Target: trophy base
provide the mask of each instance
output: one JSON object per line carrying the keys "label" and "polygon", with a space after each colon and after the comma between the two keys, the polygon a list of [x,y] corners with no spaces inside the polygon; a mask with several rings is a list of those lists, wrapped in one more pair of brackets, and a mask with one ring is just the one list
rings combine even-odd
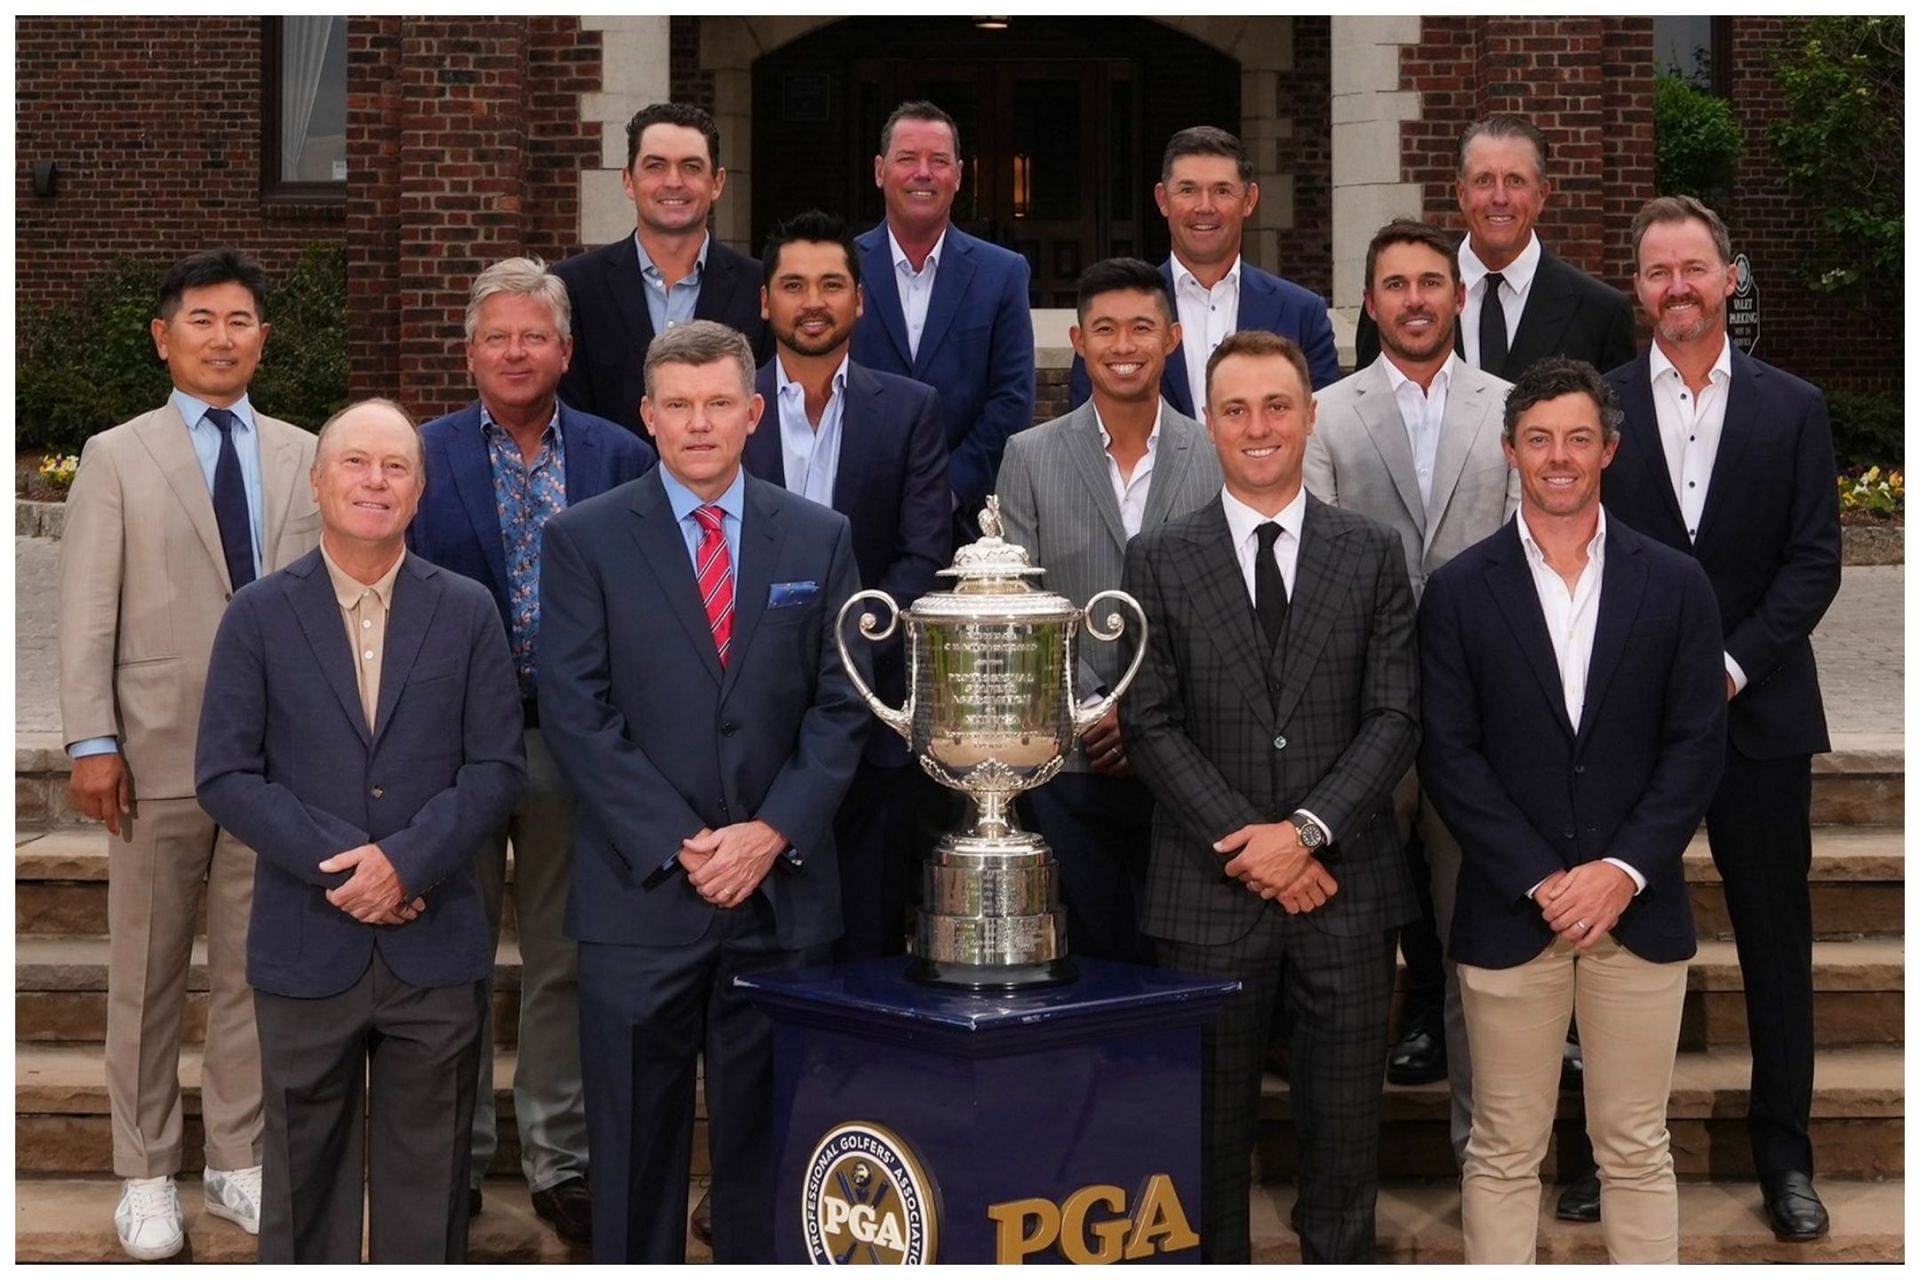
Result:
{"label": "trophy base", "polygon": [[1053,960],[1016,964],[1001,963],[979,964],[919,957],[913,957],[906,972],[909,980],[927,985],[956,988],[980,992],[1008,992],[1070,983],[1078,976],[1070,959],[1063,957]]}

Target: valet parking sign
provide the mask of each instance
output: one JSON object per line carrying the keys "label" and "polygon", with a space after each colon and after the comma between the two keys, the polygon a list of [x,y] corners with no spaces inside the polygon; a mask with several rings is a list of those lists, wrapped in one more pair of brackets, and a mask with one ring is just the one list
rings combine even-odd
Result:
{"label": "valet parking sign", "polygon": [[1727,328],[1731,341],[1745,354],[1751,357],[1757,345],[1761,315],[1758,292],[1750,260],[1745,253],[1736,254],[1733,264],[1737,273],[1735,293],[1728,299],[1726,311]]}

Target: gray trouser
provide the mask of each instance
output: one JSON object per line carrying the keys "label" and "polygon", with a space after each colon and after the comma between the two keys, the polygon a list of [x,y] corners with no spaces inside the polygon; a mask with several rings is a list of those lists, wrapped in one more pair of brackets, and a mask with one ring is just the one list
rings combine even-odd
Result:
{"label": "gray trouser", "polygon": [[[522,1170],[529,1187],[537,1192],[586,1173],[588,1149],[579,1050],[577,950],[563,930],[572,859],[572,798],[537,727],[525,734],[529,784],[506,823],[483,850],[476,865],[494,940],[499,936],[508,842],[514,854],[514,899],[522,972],[514,1103]],[[478,1187],[498,1147],[493,1071],[492,1000],[487,1001],[477,1093],[473,1113],[471,1184]]]}

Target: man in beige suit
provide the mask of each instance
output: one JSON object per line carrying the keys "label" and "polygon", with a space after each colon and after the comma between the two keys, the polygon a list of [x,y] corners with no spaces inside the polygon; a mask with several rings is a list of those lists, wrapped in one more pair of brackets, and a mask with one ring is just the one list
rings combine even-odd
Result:
{"label": "man in beige suit", "polygon": [[[1464,362],[1456,353],[1456,327],[1465,296],[1452,237],[1422,222],[1399,219],[1382,228],[1369,244],[1365,304],[1379,331],[1382,352],[1372,363],[1318,394],[1318,428],[1308,443],[1303,476],[1310,492],[1327,503],[1364,514],[1399,532],[1417,600],[1428,577],[1455,555],[1494,533],[1519,507],[1518,473],[1508,468],[1501,444],[1502,415],[1509,384]],[[1431,884],[1431,896],[1423,896],[1424,919],[1405,927],[1400,941],[1410,972],[1404,1032],[1388,1061],[1388,1079],[1396,1084],[1418,1084],[1447,1075],[1452,1087],[1451,1136],[1457,1157],[1463,1155],[1471,1116],[1471,1078],[1458,987],[1451,963],[1442,965],[1460,860],[1460,848],[1438,821],[1410,773],[1395,796],[1404,838],[1417,833],[1429,876],[1422,874],[1418,850],[1410,849],[1417,885]]]}
{"label": "man in beige suit", "polygon": [[257,1234],[260,1202],[261,1076],[252,997],[244,976],[255,855],[202,814],[194,794],[195,738],[214,633],[233,591],[313,549],[319,537],[319,514],[306,478],[314,459],[313,435],[255,412],[246,394],[270,328],[264,321],[265,276],[258,264],[228,249],[194,254],[175,266],[162,285],[151,335],[176,388],[165,405],[88,440],[68,503],[61,564],[61,705],[76,807],[109,831],[109,988],[106,1056],[115,1172],[126,1180],[115,1221],[124,1250],[138,1260],[168,1258],[184,1245],[182,1213],[173,1178],[183,1163],[178,1057],[195,919],[203,887],[207,897],[209,1001],[202,1090],[208,1211]]}

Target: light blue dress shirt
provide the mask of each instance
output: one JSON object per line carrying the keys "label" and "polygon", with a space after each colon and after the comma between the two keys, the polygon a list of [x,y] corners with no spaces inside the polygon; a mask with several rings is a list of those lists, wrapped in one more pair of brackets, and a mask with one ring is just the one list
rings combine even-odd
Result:
{"label": "light blue dress shirt", "polygon": [[686,488],[662,465],[659,474],[671,507],[679,524],[690,562],[698,575],[698,547],[704,535],[704,528],[692,513],[703,505],[718,505],[723,512],[722,531],[726,540],[737,592],[739,577],[739,556],[742,515],[744,508],[745,469],[740,467],[728,488],[711,504]]}
{"label": "light blue dress shirt", "polygon": [[655,337],[664,333],[671,327],[686,323],[695,318],[695,310],[711,244],[711,234],[703,240],[695,268],[684,278],[668,288],[662,271],[654,264],[636,230],[634,240],[643,281],[643,292]]}
{"label": "light blue dress shirt", "polygon": [[788,379],[783,363],[776,359],[776,400],[787,489],[824,506],[832,507],[841,443],[848,358],[844,357],[831,382],[829,398],[817,429],[807,419],[804,386]]}

